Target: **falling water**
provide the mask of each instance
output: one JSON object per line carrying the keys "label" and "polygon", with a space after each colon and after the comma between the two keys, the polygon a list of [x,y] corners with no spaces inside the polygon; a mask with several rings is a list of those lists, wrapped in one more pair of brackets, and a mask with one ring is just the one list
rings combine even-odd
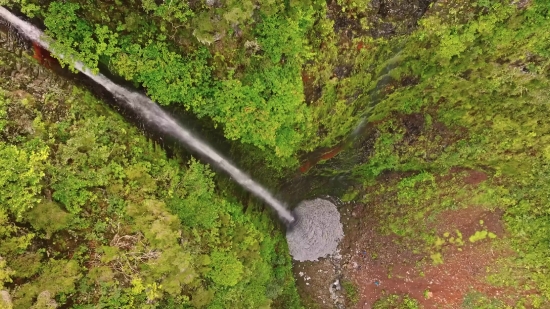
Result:
{"label": "falling water", "polygon": [[[209,146],[196,137],[173,118],[147,97],[139,93],[131,91],[113,82],[102,74],[94,74],[79,61],[74,61],[74,67],[81,72],[89,77],[97,83],[101,85],[121,101],[137,113],[150,124],[155,126],[161,131],[174,137],[198,153],[211,159],[215,165],[226,172],[238,183],[252,193],[263,200],[275,210],[281,218],[288,224],[294,223],[295,219],[292,213],[286,208],[284,204],[271,195],[266,189],[252,179]],[[36,42],[45,49],[50,51],[50,44],[47,42],[52,40],[45,37],[42,31],[30,24],[20,19],[2,6],[0,6],[0,16],[12,25],[18,29],[32,41]],[[59,53],[56,57],[63,58]]]}

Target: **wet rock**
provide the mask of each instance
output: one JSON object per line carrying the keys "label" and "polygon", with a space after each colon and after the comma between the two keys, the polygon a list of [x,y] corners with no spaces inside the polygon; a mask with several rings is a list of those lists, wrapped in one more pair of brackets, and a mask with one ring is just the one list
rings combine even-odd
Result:
{"label": "wet rock", "polygon": [[321,199],[317,199],[303,202],[294,210],[297,220],[293,228],[287,232],[287,240],[290,252],[294,259],[298,261],[315,261],[320,258],[336,254],[339,241],[344,237],[343,228],[340,219],[340,214],[334,204],[327,200]]}

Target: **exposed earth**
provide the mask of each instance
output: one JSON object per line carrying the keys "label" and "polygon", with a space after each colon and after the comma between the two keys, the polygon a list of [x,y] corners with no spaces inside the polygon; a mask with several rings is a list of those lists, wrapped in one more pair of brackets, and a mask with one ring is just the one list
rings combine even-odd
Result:
{"label": "exposed earth", "polygon": [[[385,234],[380,231],[382,220],[372,215],[376,206],[357,203],[342,203],[338,204],[345,235],[339,247],[339,253],[315,262],[295,262],[294,270],[300,291],[306,302],[307,308],[374,308],[376,302],[393,295],[397,299],[407,297],[415,300],[423,308],[479,308],[468,304],[475,303],[478,294],[482,294],[500,304],[513,304],[517,292],[504,287],[496,287],[488,282],[488,277],[499,264],[500,258],[514,254],[505,244],[506,236],[502,218],[503,212],[499,210],[487,210],[474,205],[454,210],[447,210],[440,212],[429,226],[436,235],[445,235],[450,239],[459,232],[462,245],[453,245],[448,241],[441,246],[439,262],[437,254],[433,256],[424,250],[417,250],[421,243],[411,245],[402,242],[398,236]],[[438,181],[460,181],[465,188],[474,188],[488,178],[483,172],[460,169],[452,169],[449,175],[441,177]],[[491,236],[485,239],[469,241],[480,230],[491,231]],[[493,237],[500,240],[498,245],[491,241]],[[390,308],[409,308],[396,305]]]}

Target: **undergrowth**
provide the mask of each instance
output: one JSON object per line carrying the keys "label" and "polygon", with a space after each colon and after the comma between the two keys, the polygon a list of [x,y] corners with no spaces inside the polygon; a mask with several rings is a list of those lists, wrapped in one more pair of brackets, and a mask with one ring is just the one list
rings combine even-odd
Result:
{"label": "undergrowth", "polygon": [[[425,18],[421,20],[420,28],[411,35],[407,44],[400,53],[400,66],[392,74],[396,80],[412,75],[420,77],[416,85],[394,88],[373,111],[369,119],[375,123],[378,136],[373,153],[367,161],[353,171],[371,187],[365,201],[379,201],[382,205],[379,210],[387,220],[382,231],[401,236],[407,241],[421,240],[426,245],[438,243],[438,238],[428,226],[439,212],[471,205],[488,209],[502,208],[511,244],[517,254],[502,264],[501,275],[492,276],[493,284],[513,287],[519,284],[527,286],[534,298],[526,302],[520,301],[517,306],[531,305],[539,306],[550,299],[549,262],[550,250],[547,245],[550,226],[547,192],[550,188],[546,180],[549,174],[548,135],[550,128],[543,119],[548,118],[547,98],[549,54],[550,40],[538,30],[548,26],[549,5],[544,1],[534,1],[521,8],[499,1],[469,1],[457,9],[436,4]],[[490,178],[478,187],[458,186],[451,179],[440,180],[454,167],[484,171]],[[494,235],[480,230],[476,235],[463,235],[462,241],[492,240]],[[391,182],[381,181],[390,173],[398,175]],[[431,254],[435,262],[442,262],[436,252]],[[420,124],[412,122],[413,116],[423,118]],[[465,14],[471,14],[467,20],[460,18]]]}
{"label": "undergrowth", "polygon": [[223,191],[214,180],[211,168],[193,158],[169,157],[138,130],[88,92],[73,86],[60,86],[59,79],[49,72],[45,83],[34,83],[32,77],[16,69],[22,67],[29,72],[38,65],[1,49],[0,55],[7,68],[14,72],[14,77],[0,77],[0,288],[12,298],[2,294],[0,307],[20,309],[65,306],[75,308],[266,308],[274,304],[286,308],[300,308],[284,236],[268,214],[254,201],[240,201]]}

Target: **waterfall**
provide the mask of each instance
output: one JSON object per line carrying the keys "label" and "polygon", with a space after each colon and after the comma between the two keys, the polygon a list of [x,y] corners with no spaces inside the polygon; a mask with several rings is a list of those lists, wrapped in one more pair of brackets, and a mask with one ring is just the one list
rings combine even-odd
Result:
{"label": "waterfall", "polygon": [[[290,224],[294,223],[295,219],[293,214],[286,208],[285,204],[278,200],[267,190],[251,178],[208,145],[193,135],[190,131],[180,124],[172,117],[146,96],[140,93],[129,90],[115,83],[105,76],[99,73],[95,74],[87,68],[79,61],[74,61],[74,68],[78,70],[102,86],[139,115],[149,124],[156,127],[164,133],[172,136],[197,153],[212,160],[213,164],[230,175],[232,179],[253,194],[264,201],[276,211],[279,216],[285,223]],[[45,36],[40,30],[29,23],[22,20],[13,14],[4,7],[0,6],[0,16],[17,29],[30,40],[40,45],[45,49],[51,52],[59,58],[63,58],[62,54],[55,54],[55,51],[51,51],[49,42],[53,40]]]}

